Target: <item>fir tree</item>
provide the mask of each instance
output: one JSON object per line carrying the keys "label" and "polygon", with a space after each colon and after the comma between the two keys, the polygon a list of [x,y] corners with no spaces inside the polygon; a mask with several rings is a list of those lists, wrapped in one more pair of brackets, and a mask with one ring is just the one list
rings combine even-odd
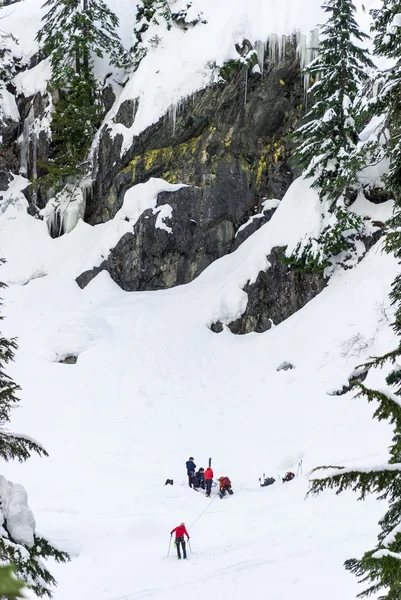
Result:
{"label": "fir tree", "polygon": [[311,106],[300,126],[293,136],[299,145],[295,153],[295,159],[303,170],[304,177],[313,177],[312,187],[317,189],[322,202],[329,202],[328,210],[334,217],[334,223],[325,228],[318,239],[301,244],[289,260],[293,263],[304,268],[321,269],[330,264],[337,251],[345,253],[343,262],[355,254],[355,239],[359,237],[363,224],[360,217],[348,210],[346,191],[357,183],[357,174],[361,167],[362,158],[356,151],[358,140],[359,122],[354,104],[358,91],[367,77],[367,71],[374,66],[366,51],[359,44],[369,37],[360,30],[355,19],[355,6],[351,0],[327,0],[321,5],[328,17],[327,22],[320,26],[320,43],[317,57],[305,68],[304,73],[313,84],[307,92],[308,101]]}
{"label": "fir tree", "polygon": [[193,13],[189,10],[192,8],[192,0],[188,0],[185,5],[177,11],[171,11],[169,0],[138,0],[136,7],[136,21],[133,36],[133,45],[130,52],[132,59],[133,68],[136,70],[143,59],[146,55],[150,47],[156,47],[162,39],[158,33],[151,37],[145,35],[151,25],[164,26],[167,31],[171,30],[173,25],[178,26],[185,31],[201,22],[204,24],[207,22],[203,19],[203,13]]}
{"label": "fir tree", "polygon": [[[18,434],[11,433],[4,429],[4,425],[10,421],[10,413],[15,404],[20,401],[16,394],[20,389],[10,376],[5,373],[5,367],[9,362],[13,360],[14,354],[17,347],[15,340],[6,338],[0,335],[0,457],[6,461],[13,459],[18,459],[21,463],[30,458],[32,451],[42,456],[47,456],[47,453],[43,447],[28,437]],[[0,289],[5,286],[0,281]],[[0,314],[0,323],[3,318]],[[0,264],[5,261],[0,260]]]}
{"label": "fir tree", "polygon": [[353,152],[358,140],[358,127],[354,106],[354,102],[360,87],[367,78],[367,71],[374,66],[367,52],[357,43],[365,40],[369,37],[360,30],[355,19],[355,6],[351,0],[326,0],[322,6],[328,17],[326,24],[320,26],[320,37],[319,54],[305,69],[305,73],[314,83],[307,92],[309,102],[311,106],[305,117],[304,122],[294,135],[302,140],[294,156],[307,177],[314,177],[313,186],[319,189],[322,197],[327,196],[335,201],[348,186],[356,183],[357,164],[349,165],[349,157]]}
{"label": "fir tree", "polygon": [[54,111],[51,125],[52,137],[54,144],[54,158],[44,165],[49,174],[43,178],[41,184],[46,183],[51,187],[57,189],[59,180],[64,181],[69,177],[82,175],[87,165],[86,160],[88,151],[95,134],[101,122],[102,114],[101,102],[96,87],[96,83],[90,72],[86,79],[77,75],[73,77],[68,92],[64,92]]}
{"label": "fir tree", "polygon": [[[65,562],[70,559],[67,553],[55,549],[46,539],[33,535],[33,543],[29,545],[13,538],[8,528],[7,520],[3,520],[0,538],[0,561],[15,564],[15,570],[18,576],[39,596],[52,596],[50,586],[56,583],[53,577],[41,560],[53,557],[58,562]],[[47,452],[39,443],[24,435],[11,433],[3,428],[10,420],[11,409],[20,401],[16,393],[21,389],[5,371],[5,367],[13,360],[15,351],[17,347],[15,339],[8,339],[0,335],[0,456],[6,461],[16,459],[22,462],[28,459],[34,451],[40,456],[48,456]],[[12,597],[13,589],[9,590],[9,597],[5,588],[3,593],[1,588],[2,582],[0,578],[0,598]],[[18,597],[21,586],[14,585],[14,597]],[[7,573],[3,572],[5,587],[10,583]],[[3,499],[0,495],[0,506]],[[0,288],[5,286],[0,282]],[[0,321],[4,318],[0,315]]]}
{"label": "fir tree", "polygon": [[133,45],[131,49],[131,54],[133,58],[133,67],[135,71],[147,53],[149,46],[157,45],[161,38],[157,37],[153,37],[146,43],[144,37],[152,22],[159,25],[165,23],[167,30],[171,30],[171,11],[167,0],[141,0],[137,3],[136,10],[136,21],[133,34]]}
{"label": "fir tree", "polygon": [[122,44],[117,32],[119,20],[103,0],[47,0],[43,7],[49,9],[43,18],[44,24],[37,34],[36,39],[43,47],[45,53],[50,57],[52,69],[52,85],[57,88],[68,87],[74,75],[78,75],[88,80],[92,73],[91,66],[91,55],[94,54],[101,58],[107,55],[111,64],[118,66],[126,65],[129,59],[128,55]]}
{"label": "fir tree", "polygon": [[8,600],[15,600],[19,598],[24,598],[23,591],[25,585],[22,581],[18,579],[13,576],[13,569],[11,565],[6,566],[0,566],[0,598],[5,598]]}
{"label": "fir tree", "polygon": [[41,179],[40,183],[57,189],[61,188],[67,177],[83,175],[87,166],[85,160],[96,130],[100,123],[102,113],[99,93],[93,70],[93,56],[103,57],[108,56],[110,64],[120,67],[129,63],[129,55],[123,47],[117,32],[119,20],[103,0],[47,0],[43,7],[49,9],[43,18],[44,24],[35,38],[42,44],[45,54],[50,56],[52,71],[50,88],[61,90],[61,100],[56,106],[51,127],[54,134],[54,159],[41,167],[47,168],[48,174]]}
{"label": "fir tree", "polygon": [[383,0],[382,8],[372,10],[373,23],[372,30],[375,34],[374,41],[374,51],[375,55],[389,59],[394,63],[392,67],[379,73],[376,83],[379,89],[377,95],[370,104],[374,109],[375,115],[384,116],[384,127],[389,130],[390,136],[389,144],[385,148],[376,146],[376,155],[387,156],[390,160],[390,168],[385,180],[386,185],[395,195],[396,199],[401,199],[401,6],[398,0]]}
{"label": "fir tree", "polygon": [[[7,85],[16,74],[17,63],[13,56],[12,49],[12,43],[17,43],[16,38],[10,34],[4,34],[0,33],[0,99]],[[4,120],[4,115],[0,107],[0,125]]]}
{"label": "fir tree", "polygon": [[[337,495],[347,489],[351,489],[359,494],[359,498],[363,499],[369,494],[374,494],[389,503],[389,508],[379,523],[381,529],[376,547],[368,551],[359,559],[350,559],[345,562],[345,568],[358,576],[362,582],[368,586],[358,597],[364,597],[383,591],[378,600],[399,600],[401,596],[401,363],[401,274],[393,282],[390,297],[393,305],[397,306],[393,326],[395,332],[400,339],[398,346],[392,351],[367,363],[364,368],[382,367],[388,364],[393,365],[386,379],[389,391],[380,391],[368,388],[359,382],[354,382],[359,388],[358,396],[364,396],[368,402],[373,401],[378,405],[373,416],[379,420],[387,420],[393,427],[393,437],[389,451],[390,457],[387,464],[366,468],[320,467],[320,469],[337,469],[332,474],[312,479],[310,493],[317,494],[328,488],[336,489]],[[395,215],[389,224],[391,229],[386,241],[386,251],[394,254],[401,266],[401,212],[398,204]]]}

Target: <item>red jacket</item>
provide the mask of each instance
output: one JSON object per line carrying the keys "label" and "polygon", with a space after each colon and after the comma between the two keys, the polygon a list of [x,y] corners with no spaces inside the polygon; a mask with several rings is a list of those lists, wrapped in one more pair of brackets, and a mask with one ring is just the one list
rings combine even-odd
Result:
{"label": "red jacket", "polygon": [[229,487],[231,486],[231,482],[229,478],[227,477],[223,477],[219,479],[220,485],[220,490],[225,486]]}
{"label": "red jacket", "polygon": [[210,467],[208,467],[205,472],[204,477],[205,480],[209,480],[213,479],[214,476],[213,471]]}
{"label": "red jacket", "polygon": [[179,525],[181,526],[178,526],[171,531],[170,534],[171,536],[175,531],[176,535],[176,539],[178,537],[184,537],[185,534],[189,540],[189,536],[185,526],[183,525]]}

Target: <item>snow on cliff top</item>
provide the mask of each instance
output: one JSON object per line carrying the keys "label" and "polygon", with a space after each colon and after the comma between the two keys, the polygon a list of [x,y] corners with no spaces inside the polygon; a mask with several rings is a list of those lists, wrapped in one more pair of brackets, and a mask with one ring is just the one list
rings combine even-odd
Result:
{"label": "snow on cliff top", "polygon": [[[222,65],[225,61],[237,57],[234,44],[248,38],[253,44],[258,41],[264,43],[273,35],[281,36],[299,32],[305,35],[302,43],[307,44],[309,33],[324,19],[319,0],[193,0],[193,10],[202,14],[207,23],[201,23],[185,32],[176,26],[167,32],[160,26],[152,24],[149,32],[153,36],[158,35],[162,38],[157,47],[151,48],[138,69],[130,78],[124,89],[116,85],[117,99],[106,119],[115,134],[120,133],[124,138],[123,150],[129,147],[133,137],[155,122],[172,107],[177,106],[182,100],[211,83],[216,74],[211,65]],[[2,9],[2,29],[18,37],[20,43],[15,46],[15,54],[27,62],[30,57],[39,50],[35,37],[44,13],[42,0],[26,0]],[[109,0],[108,4],[120,18],[120,35],[125,46],[129,49],[135,21],[135,3],[131,0]],[[138,110],[132,127],[128,129],[121,124],[114,124],[113,119],[123,101],[135,98],[139,100]],[[375,4],[374,0],[357,1],[358,17],[364,29],[369,30],[369,9]],[[96,59],[96,67],[99,77],[103,78],[111,72],[106,60]],[[42,84],[38,82],[37,91],[43,89],[49,74],[48,69],[42,69],[38,76],[43,78]],[[175,11],[187,3],[177,0],[171,4]],[[24,76],[18,80],[18,92],[24,92]],[[32,93],[32,81],[28,76],[26,94]]]}

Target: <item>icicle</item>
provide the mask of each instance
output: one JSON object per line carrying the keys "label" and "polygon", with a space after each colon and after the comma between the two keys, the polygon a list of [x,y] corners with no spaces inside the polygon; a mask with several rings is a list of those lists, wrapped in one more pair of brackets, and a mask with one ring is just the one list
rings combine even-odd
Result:
{"label": "icicle", "polygon": [[255,42],[255,49],[257,53],[258,59],[258,63],[260,70],[262,76],[263,74],[264,61],[265,57],[267,48],[267,43],[259,40]]}
{"label": "icicle", "polygon": [[45,208],[40,211],[40,215],[44,218],[48,227],[50,234],[53,238],[58,237],[73,230],[80,219],[83,219],[85,210],[85,196],[80,188],[68,183],[60,193],[59,193],[46,204]]}
{"label": "icicle", "polygon": [[[319,44],[318,29],[313,29],[309,35],[309,39],[304,34],[298,34],[297,52],[300,62],[300,66],[302,70],[317,56]],[[310,75],[303,75],[303,82],[305,90],[309,89],[310,81]]]}
{"label": "icicle", "polygon": [[175,136],[177,117],[179,116],[183,109],[185,105],[185,100],[181,100],[176,102],[172,104],[168,111],[168,118],[172,125],[173,133]]}
{"label": "icicle", "polygon": [[245,69],[245,86],[244,103],[244,109],[246,109],[247,96],[248,86],[248,69]]}
{"label": "icicle", "polygon": [[24,176],[28,176],[29,163],[30,141],[32,131],[32,127],[34,122],[34,114],[33,105],[32,105],[27,116],[25,120],[24,119],[23,131],[19,139],[20,143],[20,174]]}
{"label": "icicle", "polygon": [[177,103],[175,103],[171,106],[170,111],[170,118],[172,122],[173,136],[175,135],[176,126],[177,112]]}
{"label": "icicle", "polygon": [[[36,131],[32,131],[32,178],[34,182],[37,180],[37,135]],[[37,200],[37,193],[36,186],[33,186],[32,201],[33,204],[36,208]]]}

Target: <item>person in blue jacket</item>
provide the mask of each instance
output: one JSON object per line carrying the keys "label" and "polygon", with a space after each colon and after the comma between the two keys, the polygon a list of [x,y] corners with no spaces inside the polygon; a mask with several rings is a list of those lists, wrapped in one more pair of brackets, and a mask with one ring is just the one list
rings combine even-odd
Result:
{"label": "person in blue jacket", "polygon": [[193,458],[194,457],[190,457],[186,464],[188,479],[189,487],[192,487],[195,473],[196,469],[196,465]]}

